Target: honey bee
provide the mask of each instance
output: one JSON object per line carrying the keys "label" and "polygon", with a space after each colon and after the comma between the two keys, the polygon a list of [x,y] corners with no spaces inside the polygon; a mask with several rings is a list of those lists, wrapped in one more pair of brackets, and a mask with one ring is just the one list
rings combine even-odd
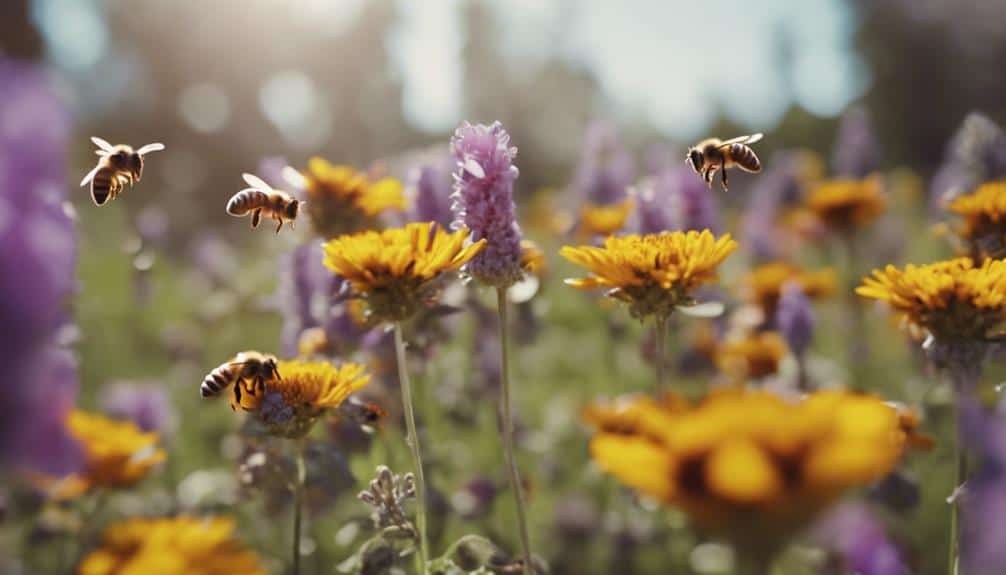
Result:
{"label": "honey bee", "polygon": [[712,187],[712,181],[718,168],[722,170],[721,177],[723,191],[728,191],[728,169],[736,165],[747,172],[756,173],[761,172],[761,162],[749,145],[757,142],[762,139],[763,134],[759,133],[752,135],[739,137],[724,141],[714,138],[706,139],[688,150],[686,161],[706,182],[708,186]]}
{"label": "honey bee", "polygon": [[227,213],[237,217],[242,217],[251,213],[252,217],[251,228],[257,228],[263,216],[275,219],[280,223],[276,229],[276,234],[280,231],[285,221],[290,221],[292,228],[297,217],[300,207],[304,202],[298,200],[286,192],[274,189],[261,179],[254,175],[246,173],[242,177],[250,187],[237,192],[228,202],[226,208]]}
{"label": "honey bee", "polygon": [[100,148],[96,152],[99,157],[98,165],[85,176],[81,182],[82,187],[90,183],[90,190],[92,199],[96,205],[102,205],[110,199],[114,199],[123,189],[126,184],[132,185],[141,179],[143,168],[143,156],[151,152],[164,150],[165,146],[160,143],[152,143],[135,150],[127,145],[112,145],[102,138],[92,137],[91,141]]}
{"label": "honey bee", "polygon": [[[237,354],[231,361],[222,364],[210,372],[204,379],[200,387],[201,397],[206,398],[217,396],[233,384],[234,390],[235,404],[240,405],[242,391],[255,395],[264,391],[265,381],[279,378],[277,360],[275,356],[254,351],[245,351]],[[246,384],[250,379],[251,385]]]}
{"label": "honey bee", "polygon": [[387,411],[377,403],[360,399],[355,397],[350,397],[340,406],[342,414],[352,421],[361,426],[370,427],[374,426],[388,415]]}

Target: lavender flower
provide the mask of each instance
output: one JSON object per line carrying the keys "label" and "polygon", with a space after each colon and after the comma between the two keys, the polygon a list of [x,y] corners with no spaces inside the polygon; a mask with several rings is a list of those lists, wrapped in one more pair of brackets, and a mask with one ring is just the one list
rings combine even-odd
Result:
{"label": "lavender flower", "polygon": [[451,189],[450,176],[437,165],[430,163],[417,168],[414,172],[412,186],[415,191],[411,219],[415,221],[432,221],[447,228],[449,227],[452,219],[450,200]]}
{"label": "lavender flower", "polygon": [[176,419],[170,398],[165,388],[154,383],[142,384],[119,382],[102,388],[99,402],[103,410],[112,417],[131,420],[145,431],[155,431],[163,433],[171,430]]}
{"label": "lavender flower", "polygon": [[838,176],[855,179],[861,179],[880,168],[880,147],[875,135],[867,111],[861,108],[854,108],[845,113],[841,121],[832,156],[832,165],[834,174]]}
{"label": "lavender flower", "polygon": [[588,127],[584,139],[581,158],[577,167],[572,187],[578,203],[590,202],[596,205],[605,205],[617,203],[623,200],[627,189],[635,180],[635,169],[632,158],[623,145],[617,133],[609,124],[602,122],[594,122]]}
{"label": "lavender flower", "polygon": [[934,206],[948,202],[960,195],[969,193],[986,181],[1006,178],[1006,133],[990,119],[980,113],[972,112],[966,117],[949,145],[944,163],[933,178],[931,189],[931,199]]}
{"label": "lavender flower", "polygon": [[79,451],[63,427],[64,416],[74,403],[78,385],[75,360],[63,341],[69,319],[64,303],[75,287],[76,235],[69,208],[65,202],[67,196],[65,148],[72,120],[40,69],[0,57],[0,322],[4,327],[0,342],[0,364],[5,365],[5,391],[0,396],[0,409],[5,415],[0,423],[0,463],[54,473],[72,471],[79,462]]}
{"label": "lavender flower", "polygon": [[1000,572],[1002,565],[1006,564],[1006,417],[1000,412],[986,411],[972,396],[961,394],[959,397],[963,440],[970,446],[980,462],[980,466],[969,478],[964,489],[962,530],[961,535],[963,572],[975,575],[989,575]]}
{"label": "lavender flower", "polygon": [[910,575],[912,572],[905,563],[901,552],[887,536],[883,527],[864,505],[846,504],[832,511],[815,529],[814,538],[824,547],[835,553],[847,570],[862,575]]}
{"label": "lavender flower", "polygon": [[790,282],[784,286],[778,304],[775,317],[775,325],[786,340],[789,347],[797,357],[803,357],[813,338],[815,320],[811,303],[798,284]]}
{"label": "lavender flower", "polygon": [[488,239],[487,247],[464,267],[466,273],[492,286],[506,287],[521,279],[521,231],[516,221],[512,187],[520,171],[512,164],[518,150],[510,145],[510,137],[498,121],[489,126],[465,123],[456,130],[451,142],[451,150],[456,162],[455,180],[452,207],[457,228],[466,228],[471,231],[473,240]]}
{"label": "lavender flower", "polygon": [[791,153],[782,153],[774,155],[768,169],[756,180],[742,224],[742,246],[758,259],[766,261],[779,258],[784,250],[776,222],[777,215],[782,207],[797,203],[801,197],[800,166],[801,158]]}
{"label": "lavender flower", "polygon": [[636,201],[637,220],[636,226],[639,233],[646,234],[680,230],[684,231],[709,229],[715,233],[719,227],[718,206],[716,198],[709,191],[701,180],[684,165],[672,167],[644,181],[632,191]]}

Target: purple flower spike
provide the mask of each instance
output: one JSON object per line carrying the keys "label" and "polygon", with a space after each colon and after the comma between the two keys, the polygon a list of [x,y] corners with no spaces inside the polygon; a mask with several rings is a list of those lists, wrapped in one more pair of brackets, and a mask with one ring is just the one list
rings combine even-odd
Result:
{"label": "purple flower spike", "polygon": [[635,179],[635,166],[631,155],[622,143],[617,133],[609,124],[602,122],[595,122],[588,127],[583,144],[582,154],[574,176],[573,189],[578,203],[590,202],[596,205],[607,205],[620,202],[625,198],[627,189]]}
{"label": "purple flower spike", "polygon": [[170,432],[175,422],[175,415],[169,395],[164,387],[155,383],[139,384],[121,382],[101,388],[100,403],[104,411],[113,417],[132,421],[144,431],[154,431],[162,433]]}
{"label": "purple flower spike", "polygon": [[20,467],[47,473],[71,472],[79,462],[79,450],[64,428],[65,415],[75,402],[78,384],[75,358],[66,347],[70,326],[65,301],[76,288],[76,233],[67,200],[66,148],[71,128],[71,118],[40,68],[0,57],[0,325],[5,326],[0,339],[0,364],[5,366],[5,390],[0,396],[0,409],[5,415],[0,422],[0,468]]}
{"label": "purple flower spike", "polygon": [[1006,562],[1006,416],[1002,412],[1002,407],[997,411],[985,409],[975,398],[968,395],[961,395],[959,410],[962,429],[961,436],[980,462],[976,470],[972,472],[963,489],[963,513],[961,545],[963,572],[978,575],[990,575],[1001,572],[1002,567]]}
{"label": "purple flower spike", "polygon": [[875,136],[867,112],[861,108],[854,108],[846,113],[842,118],[833,151],[832,162],[833,170],[836,175],[848,178],[861,179],[880,168],[880,147]]}
{"label": "purple flower spike", "polygon": [[812,341],[815,321],[811,303],[798,284],[791,282],[784,285],[776,313],[775,322],[778,329],[786,340],[789,347],[797,357],[802,357]]}
{"label": "purple flower spike", "polygon": [[910,575],[912,572],[904,562],[901,551],[888,538],[884,528],[864,505],[848,504],[839,507],[829,514],[815,529],[814,538],[824,547],[836,554],[846,568],[851,572],[863,575]]}
{"label": "purple flower spike", "polygon": [[934,207],[948,203],[958,196],[969,193],[985,182],[1006,178],[1006,133],[994,122],[980,113],[972,112],[965,118],[948,147],[945,161],[934,176],[931,186],[931,200]]}
{"label": "purple flower spike", "polygon": [[714,194],[710,193],[702,181],[683,165],[676,165],[665,170],[653,177],[646,180],[634,189],[637,217],[637,231],[642,234],[659,233],[665,231],[681,231],[709,229],[715,233],[719,226],[719,208]]}
{"label": "purple flower spike", "polygon": [[487,247],[466,265],[464,271],[472,277],[496,287],[508,287],[521,278],[521,231],[516,221],[512,187],[520,171],[512,164],[518,150],[510,145],[510,139],[502,124],[496,122],[489,126],[465,123],[457,129],[451,141],[451,148],[456,164],[452,210],[455,217],[455,229],[468,228],[474,241],[487,239]]}

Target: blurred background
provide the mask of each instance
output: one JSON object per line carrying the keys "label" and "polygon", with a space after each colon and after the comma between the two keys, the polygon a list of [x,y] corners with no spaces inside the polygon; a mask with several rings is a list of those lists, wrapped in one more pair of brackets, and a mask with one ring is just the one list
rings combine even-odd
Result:
{"label": "blurred background", "polygon": [[[983,0],[709,0],[704,2],[529,0],[219,0],[204,3],[163,0],[5,0],[0,3],[0,55],[42,65],[72,117],[69,181],[78,230],[78,288],[73,303],[80,368],[79,404],[90,409],[103,402],[102,389],[115,384],[156,386],[169,390],[172,415],[163,429],[171,451],[161,482],[141,499],[119,501],[122,514],[186,507],[233,512],[253,528],[242,535],[278,566],[285,548],[255,504],[231,507],[243,498],[232,475],[244,453],[230,409],[218,404],[211,415],[194,392],[204,373],[240,348],[277,349],[282,322],[276,292],[282,257],[301,242],[296,234],[250,233],[245,222],[225,215],[225,200],[242,187],[241,172],[258,172],[265,158],[302,167],[311,155],[407,179],[416,158],[441,155],[458,123],[503,121],[519,150],[517,196],[525,213],[541,203],[576,209],[570,194],[592,125],[609,125],[631,154],[632,172],[642,175],[683,160],[685,147],[705,137],[765,132],[756,150],[770,168],[774,151],[800,148],[831,159],[843,115],[854,109],[873,125],[872,168],[912,174],[917,188],[937,172],[966,113],[978,109],[1000,125],[1006,120],[1006,3]],[[626,503],[624,493],[607,490],[598,505],[595,476],[580,479],[575,469],[586,461],[584,434],[576,429],[576,411],[593,396],[618,392],[607,378],[614,373],[633,390],[650,376],[635,347],[645,334],[624,315],[610,323],[611,309],[595,310],[585,297],[556,298],[564,288],[556,285],[537,311],[548,326],[562,326],[520,360],[518,372],[540,386],[518,394],[526,426],[522,439],[541,489],[532,489],[533,525],[556,572],[576,573],[597,553],[616,563],[636,553],[626,572],[664,572],[664,552],[652,520],[607,510]],[[431,459],[440,504],[465,518],[446,527],[453,535],[472,529],[466,521],[484,521],[478,529],[505,542],[512,532],[509,507],[493,516],[471,510],[500,478],[472,475],[471,469],[496,470],[498,455],[491,414],[472,416],[485,436],[469,444],[458,439],[456,425],[470,416],[455,402],[472,363],[467,342],[448,349],[421,380],[430,384],[419,407],[455,409],[447,420],[429,418],[430,434],[446,439]],[[168,148],[151,159],[141,184],[99,210],[76,183],[94,164],[91,135],[136,146],[160,140]],[[945,562],[945,498],[950,488],[947,452],[913,469],[933,485],[922,493],[920,518],[897,535],[922,573]],[[897,194],[889,207],[910,223],[891,228],[897,248],[873,256],[929,258],[950,252],[928,235],[925,200],[919,211],[899,208]],[[353,509],[352,493],[380,462],[406,466],[405,442],[395,441],[333,466],[355,477],[332,487],[344,490],[344,510]],[[316,569],[346,555],[355,536],[340,530],[354,510],[315,520]],[[883,389],[905,391],[913,359],[906,346],[880,349],[866,373]],[[728,194],[716,196],[728,211],[745,207],[755,178],[738,173]],[[599,526],[622,550],[585,549]],[[589,373],[569,349],[622,370]],[[843,357],[845,343],[826,333],[817,351]],[[470,473],[449,472],[454,449],[470,453],[456,463]],[[553,462],[550,455],[565,446],[575,462]],[[883,337],[897,338],[884,319],[872,318]],[[608,358],[611,339],[625,343],[615,361]],[[682,572],[714,573],[683,559]],[[542,241],[551,259],[558,243]],[[681,529],[680,514],[667,524]],[[896,399],[919,399],[906,391]]]}

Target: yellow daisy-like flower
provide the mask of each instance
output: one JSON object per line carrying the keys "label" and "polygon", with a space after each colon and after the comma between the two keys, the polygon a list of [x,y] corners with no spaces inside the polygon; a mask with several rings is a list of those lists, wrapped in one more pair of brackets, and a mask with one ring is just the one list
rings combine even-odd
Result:
{"label": "yellow daisy-like flower", "polygon": [[882,214],[886,207],[886,200],[882,192],[882,181],[877,175],[863,180],[834,180],[821,183],[812,190],[806,201],[807,208],[815,214],[816,218],[832,231],[846,233],[870,223]]}
{"label": "yellow daisy-like flower", "polygon": [[523,239],[521,242],[521,268],[527,272],[539,276],[545,273],[547,269],[547,262],[543,251],[539,248],[537,244],[531,240]]}
{"label": "yellow daisy-like flower", "polygon": [[105,532],[101,546],[83,558],[77,569],[78,575],[131,575],[148,574],[169,575],[262,575],[266,573],[255,553],[246,549],[233,535],[237,524],[229,518],[179,516],[172,518],[133,518],[111,525]]}
{"label": "yellow daisy-like flower", "polygon": [[1002,258],[1006,253],[1006,181],[996,181],[983,184],[973,193],[956,197],[948,206],[948,210],[962,217],[963,221],[956,232],[970,244],[973,257],[982,259],[989,258]]}
{"label": "yellow daisy-like flower", "polygon": [[83,470],[59,479],[43,478],[43,485],[55,499],[63,499],[76,497],[94,488],[128,487],[145,478],[154,467],[165,460],[167,454],[157,446],[158,434],[153,432],[144,432],[132,422],[115,420],[100,415],[74,410],[67,415],[67,427],[70,434],[80,442],[84,457]]}
{"label": "yellow daisy-like flower", "polygon": [[720,344],[716,349],[714,357],[717,368],[733,380],[739,382],[749,379],[758,379],[774,375],[778,372],[781,361],[785,358],[789,351],[785,339],[778,332],[762,332],[750,334],[740,339],[730,339]]}
{"label": "yellow daisy-like flower", "polygon": [[905,317],[912,326],[926,330],[944,342],[980,341],[996,333],[1006,317],[1006,260],[986,260],[978,267],[970,258],[960,258],[921,266],[909,265],[902,270],[890,265],[882,270],[875,270],[856,291],[861,296],[885,302]]}
{"label": "yellow daisy-like flower", "polygon": [[306,173],[302,174],[303,186],[307,196],[306,208],[315,230],[325,237],[333,237],[347,233],[352,233],[375,227],[377,215],[387,210],[405,210],[406,201],[402,183],[393,177],[372,181],[367,174],[345,165],[333,165],[323,158],[314,157],[309,160]]}
{"label": "yellow daisy-like flower", "polygon": [[588,269],[592,275],[579,279],[567,279],[566,283],[574,287],[588,289],[601,287],[609,288],[608,295],[629,304],[633,317],[644,318],[651,315],[666,318],[678,306],[692,304],[690,293],[696,288],[717,278],[716,269],[738,246],[727,234],[717,239],[709,230],[684,232],[678,231],[643,236],[633,235],[607,238],[603,247],[587,246],[564,246],[559,253],[570,261]]}
{"label": "yellow daisy-like flower", "polygon": [[871,483],[889,473],[899,461],[914,432],[914,421],[900,416],[899,410],[875,397],[843,391],[821,391],[791,403],[767,391],[727,388],[716,391],[694,406],[675,398],[653,399],[639,396],[587,409],[585,419],[597,429],[590,446],[593,460],[605,471],[645,494],[686,511],[700,527],[731,539],[734,543],[773,549],[810,520],[846,490]]}
{"label": "yellow daisy-like flower", "polygon": [[376,232],[370,231],[334,239],[324,245],[324,265],[350,282],[356,294],[368,303],[368,312],[381,320],[398,321],[411,316],[421,305],[432,297],[434,281],[444,272],[457,270],[480,252],[487,243],[484,239],[466,246],[469,232],[464,229],[450,233],[432,223],[412,223],[402,227]]}
{"label": "yellow daisy-like flower", "polygon": [[585,202],[581,208],[578,229],[581,237],[589,238],[597,236],[609,236],[623,229],[634,205],[630,198],[619,203],[600,205],[589,202]]}
{"label": "yellow daisy-like flower", "polygon": [[836,275],[833,269],[827,268],[815,271],[805,270],[791,263],[777,261],[764,264],[752,269],[743,281],[747,299],[761,308],[766,319],[770,319],[774,316],[783,287],[787,282],[795,282],[808,297],[814,299],[826,297],[835,291]]}
{"label": "yellow daisy-like flower", "polygon": [[257,389],[253,381],[240,381],[236,385],[243,385],[241,394],[233,396],[231,400],[232,407],[251,412],[275,435],[289,437],[300,437],[309,431],[313,423],[325,410],[338,407],[354,392],[367,385],[370,378],[362,364],[346,363],[338,367],[327,362],[279,361],[278,366],[279,377],[263,382],[263,389]]}

